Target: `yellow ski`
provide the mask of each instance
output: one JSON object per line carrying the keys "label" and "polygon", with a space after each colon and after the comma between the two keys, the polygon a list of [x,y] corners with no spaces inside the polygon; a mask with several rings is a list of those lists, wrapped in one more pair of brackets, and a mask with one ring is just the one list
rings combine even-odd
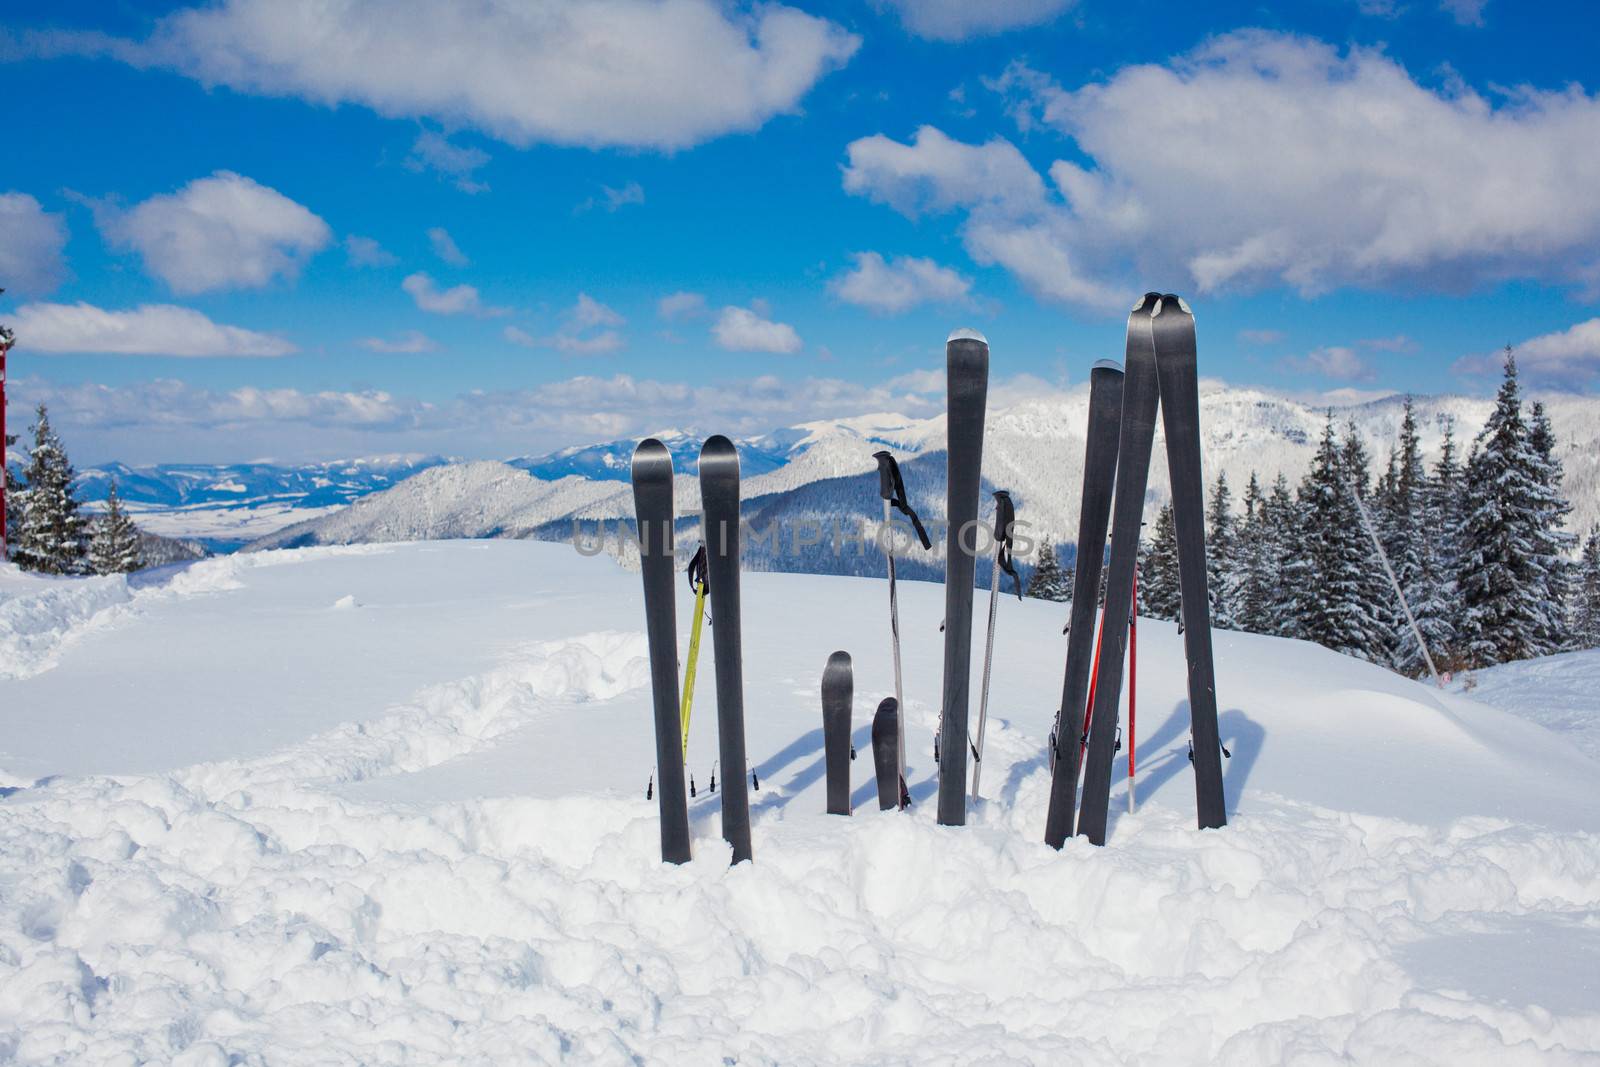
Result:
{"label": "yellow ski", "polygon": [[695,605],[681,705],[681,725],[682,755],[686,764],[689,729],[696,676],[696,671],[708,584],[706,580],[706,549],[702,544],[689,565],[688,575],[691,586],[695,591]]}

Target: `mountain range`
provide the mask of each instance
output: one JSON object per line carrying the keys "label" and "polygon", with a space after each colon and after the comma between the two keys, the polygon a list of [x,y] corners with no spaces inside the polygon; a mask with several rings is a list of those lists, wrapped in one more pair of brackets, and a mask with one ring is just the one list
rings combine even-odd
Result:
{"label": "mountain range", "polygon": [[[628,559],[631,548],[617,532],[633,515],[627,470],[636,440],[626,439],[501,462],[427,463],[404,481],[260,538],[247,547],[260,548],[455,537],[504,537],[560,540],[606,532],[612,553]],[[910,499],[926,521],[944,517],[944,416],[917,420],[892,413],[808,423],[740,440],[745,521],[758,531],[778,531],[777,542],[758,537],[746,545],[746,565],[755,569],[854,574],[877,573],[883,564],[874,546],[857,542],[863,521],[880,517],[874,451],[888,447],[900,457]],[[1087,388],[1035,397],[989,413],[984,453],[985,513],[990,489],[1009,488],[1029,538],[1069,546],[1075,540],[1087,411]],[[1266,486],[1281,472],[1295,484],[1311,461],[1329,409],[1260,390],[1203,383],[1201,400],[1203,445],[1208,479],[1224,473],[1238,498],[1252,470]],[[1574,506],[1570,527],[1581,532],[1600,519],[1600,427],[1590,398],[1555,393],[1541,397],[1550,412],[1566,473],[1565,489]],[[1415,398],[1423,446],[1430,463],[1437,457],[1447,424],[1453,423],[1463,456],[1492,408],[1492,399],[1443,396]],[[1393,396],[1330,409],[1340,427],[1353,422],[1371,452],[1376,476],[1398,435],[1404,399]],[[687,431],[658,433],[675,457],[680,540],[692,546],[699,497],[694,465],[701,437]],[[1159,424],[1146,506],[1157,509],[1169,496]],[[943,563],[919,550],[907,554],[902,571],[909,577],[938,577]]]}

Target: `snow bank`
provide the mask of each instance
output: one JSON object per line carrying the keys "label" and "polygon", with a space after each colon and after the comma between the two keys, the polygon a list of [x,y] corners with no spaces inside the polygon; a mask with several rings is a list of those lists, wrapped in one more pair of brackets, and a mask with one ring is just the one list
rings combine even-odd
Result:
{"label": "snow bank", "polygon": [[[1567,738],[1575,749],[1600,763],[1600,650],[1589,650],[1537,658],[1473,672],[1466,678],[1458,679],[1453,688],[1487,704],[1506,710]],[[1471,689],[1465,689],[1470,677]]]}
{"label": "snow bank", "polygon": [[49,579],[20,573],[13,565],[0,563],[0,678],[25,678],[54,666],[60,647],[94,626],[105,622],[110,613],[133,599],[125,576]]}
{"label": "snow bank", "polygon": [[1008,811],[991,806],[966,830],[936,828],[928,811],[756,820],[754,863],[733,870],[709,820],[697,821],[696,862],[681,869],[659,865],[653,807],[640,798],[475,801],[413,814],[296,789],[266,802],[238,792],[212,801],[170,779],[91,779],[13,797],[0,821],[0,877],[16,889],[0,902],[0,1051],[26,1063],[139,1062],[182,1054],[215,1063],[659,1062],[664,1063],[1286,1063],[1563,1063],[1600,1049],[1600,1012],[1553,1015],[1535,1001],[1501,1003],[1419,982],[1393,948],[1455,938],[1486,918],[1565,916],[1579,961],[1597,945],[1591,915],[1600,902],[1600,842],[1478,820],[1439,831],[1288,804],[1217,833],[1196,833],[1185,813],[1159,808],[1125,821],[1105,851],[1074,842],[1060,855],[1013,829]]}
{"label": "snow bank", "polygon": [[[123,616],[141,600],[165,597],[190,597],[242,588],[240,576],[251,569],[296,563],[308,557],[292,552],[263,556],[227,556],[156,569],[135,576],[47,577],[22,572],[11,563],[0,564],[0,679],[24,679],[55,667],[62,648],[97,627],[102,627]],[[371,545],[337,550],[357,553],[374,551]]]}
{"label": "snow bank", "polygon": [[[0,682],[0,754],[12,768],[24,732],[35,776],[0,783],[0,1063],[817,1063],[1580,1063],[1600,1057],[1600,835],[1592,765],[1539,727],[1300,643],[1227,633],[1217,643],[1231,825],[1195,831],[1180,637],[1166,624],[1140,627],[1140,811],[1127,815],[1119,780],[1108,848],[1040,843],[1049,779],[1041,754],[1061,669],[1060,605],[1008,602],[1002,609],[982,800],[961,829],[934,826],[930,748],[941,652],[938,585],[902,586],[912,813],[876,812],[869,757],[852,764],[855,817],[822,816],[819,671],[833,647],[854,650],[858,746],[875,696],[890,686],[880,581],[747,575],[745,644],[755,862],[732,870],[718,832],[718,797],[703,790],[691,805],[695,861],[681,868],[659,864],[656,807],[642,795],[654,752],[636,578],[552,545],[500,542],[271,554],[198,565],[131,591],[123,616],[62,652],[54,672]],[[61,773],[78,756],[129,719],[176,752],[203,731],[229,758],[159,764],[159,772]],[[689,756],[703,786],[715,750],[714,676],[704,660]]]}

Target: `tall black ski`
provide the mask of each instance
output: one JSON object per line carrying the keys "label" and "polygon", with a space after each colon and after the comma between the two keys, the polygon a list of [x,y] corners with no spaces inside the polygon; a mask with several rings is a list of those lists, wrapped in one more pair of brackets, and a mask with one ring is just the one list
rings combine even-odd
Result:
{"label": "tall black ski", "polygon": [[1124,375],[1121,365],[1108,359],[1095,363],[1090,373],[1090,394],[1083,481],[1073,589],[1087,592],[1072,599],[1065,673],[1061,701],[1051,739],[1052,781],[1044,840],[1058,850],[1073,832],[1080,748],[1088,681],[1091,667],[1097,602],[1113,488],[1116,473]]}
{"label": "tall black ski", "polygon": [[947,339],[947,520],[945,600],[945,632],[937,822],[943,825],[964,825],[966,813],[966,800],[972,613],[978,532],[978,511],[990,346],[979,332],[960,328]]}
{"label": "tall black ski", "polygon": [[[1147,293],[1131,312],[1128,321],[1119,444],[1105,604],[1102,615],[1096,689],[1077,832],[1098,846],[1104,844],[1117,728],[1137,556],[1158,401],[1157,371],[1151,322],[1161,300],[1159,294]],[[1074,739],[1067,738],[1067,747],[1075,747]],[[1089,590],[1074,590],[1081,596]]]}
{"label": "tall black ski", "polygon": [[979,800],[982,763],[984,757],[987,710],[996,626],[1001,573],[1010,574],[1018,599],[1023,599],[1020,578],[1013,561],[1015,508],[1007,490],[995,490],[994,551],[980,697],[978,726],[973,747],[974,759],[971,794],[972,801]]}
{"label": "tall black ski", "polygon": [[850,786],[850,738],[853,692],[852,657],[845,651],[836,651],[830,655],[822,675],[821,690],[826,778],[827,814],[851,815]]}
{"label": "tall black ski", "polygon": [[1181,298],[1169,294],[1164,297],[1152,323],[1155,357],[1159,372],[1160,398],[1172,491],[1172,510],[1177,543],[1182,617],[1187,665],[1198,823],[1200,829],[1222,827],[1226,821],[1209,612],[1197,373],[1197,349],[1194,317]]}
{"label": "tall black ski", "polygon": [[874,716],[871,733],[876,779],[881,810],[891,810],[899,805],[901,798],[900,781],[897,763],[898,707],[895,697],[887,697],[882,700]]}
{"label": "tall black ski", "polygon": [[726,436],[714,435],[705,442],[700,455],[699,468],[712,608],[719,742],[719,759],[725,773],[721,804],[723,838],[731,845],[734,864],[752,858],[748,793],[744,771],[747,766],[742,675],[740,582],[740,465],[736,448]]}
{"label": "tall black ski", "polygon": [[[932,548],[929,536],[909,501],[898,464],[891,452],[883,450],[873,454],[878,464],[880,495],[883,501],[884,541],[883,547],[887,563],[892,648],[896,705],[904,705],[897,595],[896,563],[896,531],[892,512],[896,509],[908,517],[924,549]],[[900,781],[901,807],[909,806],[909,793],[906,783],[906,747],[904,735],[904,717],[898,717],[897,756]]]}
{"label": "tall black ski", "polygon": [[663,443],[652,438],[641,443],[634,453],[632,469],[654,707],[662,861],[682,864],[691,858],[680,718],[673,539],[674,516],[672,459]]}

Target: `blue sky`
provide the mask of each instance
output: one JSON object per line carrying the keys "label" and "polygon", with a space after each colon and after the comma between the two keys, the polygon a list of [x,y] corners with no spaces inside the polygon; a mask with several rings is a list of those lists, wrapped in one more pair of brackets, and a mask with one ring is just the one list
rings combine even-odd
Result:
{"label": "blue sky", "polygon": [[317,16],[308,0],[229,0],[208,5],[8,4],[0,12],[0,65],[10,145],[0,186],[0,316],[19,331],[11,362],[13,426],[40,399],[50,402],[79,462],[320,458],[397,450],[507,456],[680,425],[747,433],[804,419],[892,408],[923,416],[939,409],[942,339],[953,325],[976,324],[992,341],[997,400],[1078,384],[1094,359],[1120,356],[1125,308],[1147,287],[1185,293],[1198,313],[1204,374],[1296,394],[1485,391],[1494,350],[1514,343],[1537,385],[1592,391],[1600,361],[1600,105],[1593,6],[1466,0],[1315,0],[1289,5],[913,0],[745,5],[705,0],[433,4],[350,0]]}

